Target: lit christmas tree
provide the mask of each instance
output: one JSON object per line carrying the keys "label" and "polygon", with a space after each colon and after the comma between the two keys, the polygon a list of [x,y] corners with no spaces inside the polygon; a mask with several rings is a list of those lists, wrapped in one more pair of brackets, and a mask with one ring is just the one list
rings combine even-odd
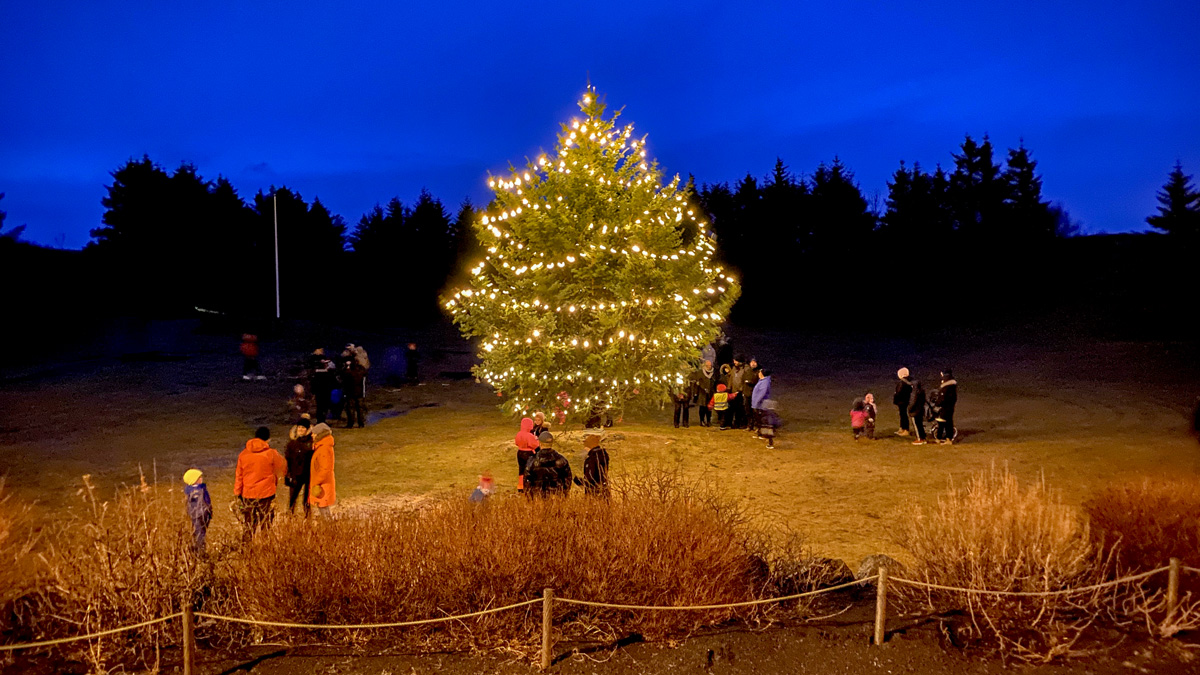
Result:
{"label": "lit christmas tree", "polygon": [[646,159],[645,138],[634,139],[632,125],[616,127],[617,115],[604,119],[605,106],[590,87],[579,103],[583,116],[562,127],[555,153],[530,161],[524,171],[511,167],[509,176],[489,178],[496,198],[473,226],[487,257],[471,264],[469,286],[441,299],[465,337],[480,339],[476,376],[494,387],[511,414],[540,410],[567,413],[576,419],[603,407],[618,413],[633,404],[658,404],[674,384],[682,383],[699,358],[699,350],[711,341],[740,292],[733,277],[714,260],[715,241],[689,191],[676,176],[664,186],[656,161]]}

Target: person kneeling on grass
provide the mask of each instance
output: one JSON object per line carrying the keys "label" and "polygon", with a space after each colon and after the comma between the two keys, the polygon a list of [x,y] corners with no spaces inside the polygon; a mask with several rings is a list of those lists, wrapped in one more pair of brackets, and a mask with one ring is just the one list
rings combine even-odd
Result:
{"label": "person kneeling on grass", "polygon": [[197,556],[204,557],[206,544],[206,531],[212,517],[212,507],[209,493],[203,479],[202,471],[193,468],[185,472],[183,479],[185,485],[184,492],[188,514],[193,526],[194,545],[193,549]]}
{"label": "person kneeling on grass", "polygon": [[286,472],[286,461],[269,445],[270,431],[264,426],[257,429],[254,438],[250,439],[238,457],[235,473],[234,495],[239,499],[244,529],[243,539],[248,542],[258,530],[269,527],[274,516],[274,501],[278,481]]}
{"label": "person kneeling on grass", "polygon": [[531,496],[546,496],[551,494],[566,495],[569,491],[573,480],[569,462],[559,453],[553,449],[553,435],[549,432],[543,432],[538,440],[540,445],[536,453],[529,461],[524,472],[525,493]]}
{"label": "person kneeling on grass", "polygon": [[608,479],[609,459],[608,451],[600,447],[601,436],[597,434],[587,434],[584,439],[583,445],[588,451],[584,464],[582,481],[579,477],[574,479],[575,484],[585,487],[585,495],[607,497],[609,493]]}
{"label": "person kneeling on grass", "polygon": [[312,428],[313,450],[310,473],[311,480],[309,503],[316,507],[317,515],[326,518],[331,516],[330,508],[336,501],[336,488],[334,470],[334,440],[331,429],[327,424],[321,423]]}

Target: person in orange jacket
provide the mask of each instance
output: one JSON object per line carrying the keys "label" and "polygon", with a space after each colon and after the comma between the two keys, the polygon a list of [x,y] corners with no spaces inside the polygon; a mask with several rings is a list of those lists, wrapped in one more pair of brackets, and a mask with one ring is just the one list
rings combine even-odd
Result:
{"label": "person in orange jacket", "polygon": [[309,503],[314,506],[318,516],[327,518],[331,516],[330,508],[336,501],[336,487],[334,471],[334,440],[331,429],[326,423],[319,423],[312,428],[313,446],[313,455],[311,465],[311,470]]}
{"label": "person in orange jacket", "polygon": [[264,426],[257,429],[254,438],[248,440],[245,447],[238,457],[235,473],[234,494],[240,501],[244,531],[243,539],[249,541],[257,531],[270,526],[274,515],[273,505],[278,479],[286,474],[286,461],[269,445],[270,431]]}

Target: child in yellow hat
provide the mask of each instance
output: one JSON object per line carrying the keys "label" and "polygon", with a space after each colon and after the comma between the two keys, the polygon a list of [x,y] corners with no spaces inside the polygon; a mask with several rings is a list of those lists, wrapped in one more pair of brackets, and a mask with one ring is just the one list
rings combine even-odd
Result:
{"label": "child in yellow hat", "polygon": [[205,553],[206,531],[212,516],[212,507],[209,493],[203,479],[203,475],[200,470],[193,468],[185,472],[183,479],[185,486],[184,491],[188,514],[193,524],[194,549],[197,555],[203,557]]}

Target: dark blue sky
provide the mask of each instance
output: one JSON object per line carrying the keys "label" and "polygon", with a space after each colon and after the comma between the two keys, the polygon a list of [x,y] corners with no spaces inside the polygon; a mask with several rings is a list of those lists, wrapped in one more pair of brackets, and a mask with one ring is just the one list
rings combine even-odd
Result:
{"label": "dark blue sky", "polygon": [[989,134],[1001,151],[1023,139],[1040,162],[1047,198],[1062,202],[1089,232],[1137,230],[1155,207],[1155,193],[1178,158],[1189,173],[1200,174],[1200,2],[961,2],[595,2],[354,2],[0,2],[0,186],[9,226],[28,224],[27,239],[81,247],[100,220],[108,173],[130,158],[147,154],[170,170],[187,159],[207,178],[227,175],[246,198],[274,182],[318,197],[352,224],[371,206],[397,195],[410,202],[424,185],[453,209],[463,197],[487,201],[486,174],[553,146],[558,123],[569,118],[587,77],[649,137],[649,149],[669,172],[694,173],[700,181],[735,180],[749,171],[765,175],[778,154],[798,173],[838,155],[855,171],[865,193],[886,193],[885,181],[901,160],[948,164],[964,133]]}

